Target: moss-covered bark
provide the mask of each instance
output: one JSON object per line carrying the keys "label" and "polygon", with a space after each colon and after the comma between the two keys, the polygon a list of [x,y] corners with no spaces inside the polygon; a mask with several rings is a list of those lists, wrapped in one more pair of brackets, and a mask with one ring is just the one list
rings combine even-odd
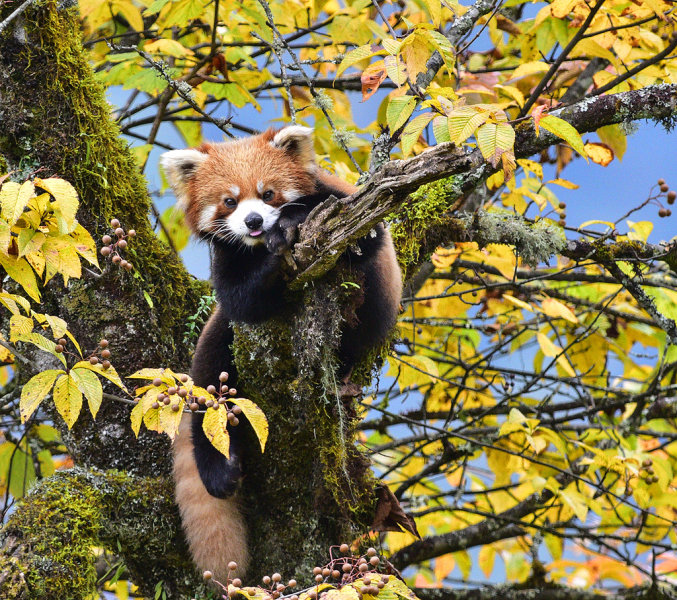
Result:
{"label": "moss-covered bark", "polygon": [[[107,266],[101,277],[89,276],[71,282],[66,293],[58,286],[45,290],[45,312],[62,316],[84,348],[92,348],[103,336],[110,341],[113,363],[123,375],[145,366],[186,367],[189,358],[182,340],[187,316],[193,313],[205,286],[192,280],[167,247],[157,241],[149,225],[146,185],[109,116],[110,108],[82,52],[76,15],[72,9],[58,10],[54,0],[49,0],[29,10],[0,37],[0,158],[18,179],[40,170],[40,176],[56,175],[73,183],[81,196],[79,219],[97,239],[107,231],[110,217],[118,217],[124,227],[138,231],[127,252],[137,276]],[[330,544],[346,540],[371,517],[372,485],[363,459],[354,452],[341,418],[353,409],[338,398],[332,350],[338,341],[339,305],[349,303],[335,284],[320,284],[305,291],[304,307],[294,323],[275,323],[239,332],[238,355],[243,385],[266,413],[272,426],[266,455],[251,455],[241,496],[248,511],[254,560],[250,578],[274,570],[307,577],[313,564],[324,557]],[[168,474],[171,456],[166,439],[146,432],[137,441],[130,430],[128,405],[105,401],[95,423],[84,414],[65,438],[79,468],[117,469],[107,475],[82,470],[44,482],[28,497],[6,527],[0,567],[0,597],[32,598],[89,598],[95,581],[91,546],[103,546],[121,554],[132,577],[149,595],[160,580],[171,598],[182,596],[195,585],[187,576],[185,547],[177,536],[177,521],[168,480],[128,479],[131,474],[155,476]],[[152,296],[152,310],[144,298],[144,291]],[[10,9],[0,9],[0,21]],[[19,372],[20,382],[31,374]]]}
{"label": "moss-covered bark", "polygon": [[[181,536],[178,517],[173,509],[171,486],[166,478],[141,478],[121,473],[76,469],[55,476],[38,484],[7,523],[2,533],[3,553],[0,557],[0,571],[5,577],[0,580],[0,597],[16,600],[39,598],[58,598],[62,600],[84,600],[90,598],[97,579],[95,547],[117,548],[127,557],[136,557],[126,563],[130,572],[141,585],[140,592],[152,596],[156,582],[162,582],[168,594],[189,593],[197,587]],[[142,573],[138,571],[140,565],[144,565]]]}

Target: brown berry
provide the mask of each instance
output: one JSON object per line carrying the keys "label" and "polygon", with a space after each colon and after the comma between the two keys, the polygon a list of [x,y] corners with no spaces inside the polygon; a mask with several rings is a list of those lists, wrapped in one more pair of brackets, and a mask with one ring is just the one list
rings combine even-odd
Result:
{"label": "brown berry", "polygon": [[101,362],[103,370],[108,370],[111,366],[111,364],[109,360],[105,360]]}
{"label": "brown berry", "polygon": [[561,218],[558,222],[558,223],[561,227],[565,227],[566,225],[566,221],[562,219]]}
{"label": "brown berry", "polygon": [[104,235],[102,238],[102,243],[105,245],[110,245],[112,241],[112,237],[109,235]]}
{"label": "brown berry", "polygon": [[647,467],[651,466],[653,464],[651,459],[647,458],[642,462],[642,466]]}
{"label": "brown berry", "polygon": [[287,585],[292,588],[296,587],[297,583],[298,582],[294,579],[290,579]]}
{"label": "brown berry", "polygon": [[341,577],[341,573],[337,570],[333,570],[332,572],[332,576],[334,579],[338,579]]}
{"label": "brown berry", "polygon": [[313,568],[313,575],[317,575],[322,573],[322,568],[317,566]]}
{"label": "brown berry", "polygon": [[352,565],[348,563],[345,563],[342,567],[343,572],[346,573],[350,572],[352,569]]}
{"label": "brown berry", "polygon": [[666,216],[669,217],[670,217],[672,213],[670,209],[666,209]]}
{"label": "brown berry", "polygon": [[159,405],[160,406],[158,402],[153,402],[151,406],[151,408],[155,409],[159,409]]}
{"label": "brown berry", "polygon": [[228,373],[224,371],[225,372],[221,372],[219,376],[219,380],[221,383],[225,383],[228,379],[229,378],[229,374]]}
{"label": "brown berry", "polygon": [[234,418],[231,422],[230,420],[230,424],[235,427],[235,426],[239,425],[239,420],[236,418]]}
{"label": "brown berry", "polygon": [[667,194],[667,200],[668,204],[673,204],[677,198],[677,191],[673,190],[670,190]]}
{"label": "brown berry", "polygon": [[330,576],[331,572],[331,570],[330,569],[325,567],[322,571],[322,574],[325,578]]}
{"label": "brown berry", "polygon": [[165,396],[162,401],[165,406],[169,405],[171,403],[171,399],[169,397]]}
{"label": "brown berry", "polygon": [[62,345],[60,344],[56,344],[54,349],[56,353],[63,353],[64,349]]}
{"label": "brown berry", "polygon": [[174,412],[178,412],[180,409],[180,408],[179,404],[174,404],[171,406],[171,410]]}
{"label": "brown berry", "polygon": [[132,263],[128,262],[127,261],[125,265],[122,266],[129,272],[133,269],[133,267]]}
{"label": "brown berry", "polygon": [[99,360],[98,357],[94,356],[93,356],[89,358],[89,360],[90,364],[94,365],[98,364]]}
{"label": "brown berry", "polygon": [[205,404],[206,400],[204,397],[201,396],[197,398],[197,400],[198,404],[203,405]]}
{"label": "brown berry", "polygon": [[101,339],[99,342],[99,347],[104,348],[108,347],[109,345],[109,344],[108,340],[104,339]]}
{"label": "brown berry", "polygon": [[213,575],[214,574],[210,571],[204,571],[203,574],[203,579],[208,580],[212,579]]}
{"label": "brown berry", "polygon": [[272,581],[276,583],[280,582],[282,578],[280,574],[278,573],[274,573],[272,576]]}
{"label": "brown berry", "polygon": [[376,566],[378,565],[380,561],[378,557],[379,556],[372,556],[369,561],[372,566]]}
{"label": "brown berry", "polygon": [[107,359],[111,357],[111,353],[109,349],[103,349],[101,352],[101,356],[102,358]]}
{"label": "brown berry", "polygon": [[127,246],[127,241],[123,239],[121,239],[118,243],[118,247],[121,249],[125,249]]}
{"label": "brown berry", "polygon": [[128,232],[128,236],[130,237],[134,237],[136,235],[136,231],[134,229],[130,229]]}
{"label": "brown berry", "polygon": [[660,186],[660,191],[664,193],[668,192],[669,190],[669,186],[665,183],[661,185]]}
{"label": "brown berry", "polygon": [[562,210],[566,208],[566,203],[562,202],[561,201],[558,205],[559,209],[563,209]]}
{"label": "brown berry", "polygon": [[228,390],[228,394],[232,397],[233,397],[238,394],[236,388],[231,388]]}
{"label": "brown berry", "polygon": [[122,263],[123,259],[118,255],[114,255],[116,256],[113,256],[112,261],[114,264],[118,264]]}
{"label": "brown berry", "polygon": [[124,235],[124,229],[118,226],[115,230],[114,233],[119,237]]}
{"label": "brown berry", "polygon": [[657,182],[659,186],[665,185],[666,181],[662,178],[659,178]]}
{"label": "brown berry", "polygon": [[227,566],[229,570],[236,570],[238,566],[236,562],[234,561],[230,561]]}
{"label": "brown berry", "polygon": [[189,405],[189,409],[193,412],[199,410],[199,405],[196,403],[194,402]]}
{"label": "brown berry", "polygon": [[234,415],[238,416],[242,414],[242,409],[240,406],[236,405],[234,405],[231,410]]}
{"label": "brown berry", "polygon": [[228,392],[229,388],[230,387],[226,385],[222,385],[220,389],[220,392],[225,394],[226,393]]}
{"label": "brown berry", "polygon": [[236,578],[232,580],[232,584],[233,586],[238,588],[241,587],[242,583],[241,579],[237,578]]}
{"label": "brown berry", "polygon": [[375,548],[371,547],[367,549],[367,555],[368,557],[372,557],[376,556],[377,552]]}
{"label": "brown berry", "polygon": [[262,578],[263,585],[270,585],[271,581],[271,578],[267,575]]}
{"label": "brown berry", "polygon": [[214,405],[214,401],[212,400],[207,400],[205,405],[206,405],[207,408],[212,408]]}
{"label": "brown berry", "polygon": [[359,571],[362,573],[367,572],[369,568],[368,565],[364,564],[360,564],[362,565],[359,565]]}
{"label": "brown berry", "polygon": [[110,255],[112,251],[111,250],[109,246],[105,246],[101,248],[100,252],[102,256],[106,257]]}
{"label": "brown berry", "polygon": [[317,583],[321,583],[323,580],[323,576],[320,574],[319,574],[315,576],[315,582]]}
{"label": "brown berry", "polygon": [[658,210],[658,216],[661,218],[663,218],[667,216],[667,210],[663,208],[662,208]]}
{"label": "brown berry", "polygon": [[183,388],[180,388],[177,393],[181,398],[185,398],[187,397],[189,393],[187,389]]}
{"label": "brown berry", "polygon": [[212,394],[216,393],[216,389],[215,386],[211,385],[210,385],[205,389],[211,394]]}
{"label": "brown berry", "polygon": [[167,394],[169,395],[173,395],[177,393],[177,388],[173,386],[167,389]]}

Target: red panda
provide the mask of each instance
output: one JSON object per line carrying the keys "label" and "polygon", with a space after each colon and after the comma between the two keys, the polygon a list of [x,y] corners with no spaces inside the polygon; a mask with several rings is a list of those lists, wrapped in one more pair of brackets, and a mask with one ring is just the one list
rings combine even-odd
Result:
{"label": "red panda", "polygon": [[[312,129],[291,125],[283,129],[225,143],[203,144],[200,148],[169,151],[161,156],[161,163],[193,233],[210,243],[212,279],[218,304],[200,336],[190,372],[199,386],[219,385],[219,374],[225,370],[230,374],[229,385],[237,387],[237,375],[230,348],[233,338],[230,322],[256,323],[293,311],[295,307],[285,298],[280,255],[290,244],[285,234],[304,221],[312,209],[331,196],[344,197],[355,191],[354,187],[320,169],[315,159]],[[241,439],[233,429],[229,460],[211,445],[201,429],[202,416],[186,414],[174,447],[174,471],[176,498],[195,565],[225,580],[229,560],[237,561],[239,577],[246,571],[248,560],[245,519],[237,507],[236,492],[240,478]],[[345,379],[365,352],[383,342],[395,323],[401,295],[401,276],[390,234],[379,224],[371,233],[358,241],[356,251],[346,251],[347,266],[358,275],[364,299],[356,311],[356,324],[344,325],[339,350],[340,375]]]}

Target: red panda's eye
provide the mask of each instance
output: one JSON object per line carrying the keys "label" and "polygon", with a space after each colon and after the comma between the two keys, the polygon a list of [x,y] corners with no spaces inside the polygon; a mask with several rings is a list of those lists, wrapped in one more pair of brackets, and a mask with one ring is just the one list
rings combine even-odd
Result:
{"label": "red panda's eye", "polygon": [[267,202],[273,199],[274,195],[274,192],[271,190],[267,190],[269,191],[264,192],[262,196],[262,199]]}
{"label": "red panda's eye", "polygon": [[231,197],[226,197],[222,200],[226,206],[230,208],[235,207],[237,204],[237,200]]}

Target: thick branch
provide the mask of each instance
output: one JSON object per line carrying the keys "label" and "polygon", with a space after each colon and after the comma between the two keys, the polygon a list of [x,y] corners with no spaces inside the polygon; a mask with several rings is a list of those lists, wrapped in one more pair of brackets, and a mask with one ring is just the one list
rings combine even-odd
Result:
{"label": "thick branch", "polygon": [[[457,175],[459,196],[473,188],[494,171],[484,160],[478,148],[469,152],[445,142],[409,160],[397,160],[387,163],[372,176],[358,192],[346,198],[321,205],[310,216],[301,228],[299,243],[292,249],[296,270],[291,286],[297,288],[327,272],[346,248],[357,239],[366,234],[387,215],[394,213],[406,202],[408,195],[426,183]],[[677,84],[663,84],[623,93],[583,100],[571,106],[550,113],[567,121],[582,133],[594,131],[606,125],[643,119],[664,120],[672,118],[677,112]],[[537,136],[530,120],[516,127],[515,156],[528,157],[562,140],[542,130]]]}

